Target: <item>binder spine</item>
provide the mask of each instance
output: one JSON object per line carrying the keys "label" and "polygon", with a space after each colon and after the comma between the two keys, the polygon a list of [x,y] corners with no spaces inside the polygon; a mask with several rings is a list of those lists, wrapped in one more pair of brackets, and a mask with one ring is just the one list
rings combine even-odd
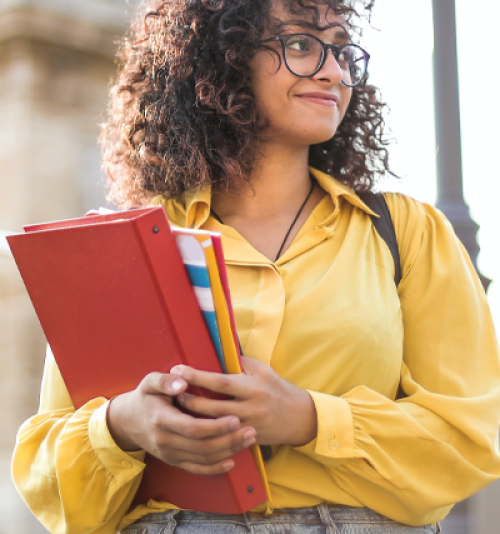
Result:
{"label": "binder spine", "polygon": [[[138,219],[132,221],[132,226],[137,234],[138,242],[143,250],[144,256],[147,260],[147,262],[150,273],[158,294],[163,296],[163,289],[158,279],[157,273],[153,266],[150,255],[150,249],[144,239],[143,224],[138,224]],[[161,298],[161,304],[171,328],[172,336],[175,337],[177,347],[183,352],[183,361],[178,363],[186,363],[187,359],[183,349],[179,333],[176,329],[173,319],[173,316],[165,298]],[[160,219],[157,223],[151,226],[151,232],[155,232],[155,228],[159,228],[158,234],[164,224]],[[167,225],[169,223],[165,221]]]}
{"label": "binder spine", "polygon": [[[152,275],[158,288],[158,293],[163,296],[163,302],[170,321],[176,334],[184,361],[180,362],[206,371],[221,372],[219,361],[212,343],[194,292],[191,285],[169,224],[163,209],[158,209],[137,218],[133,222],[148,260]],[[190,335],[192,331],[197,331],[197,336]]]}

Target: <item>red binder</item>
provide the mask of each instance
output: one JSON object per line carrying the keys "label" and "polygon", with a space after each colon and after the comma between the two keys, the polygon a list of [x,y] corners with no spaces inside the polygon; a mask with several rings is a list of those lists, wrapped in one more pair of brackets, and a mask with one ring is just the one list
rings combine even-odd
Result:
{"label": "red binder", "polygon": [[[160,206],[25,227],[26,233],[7,238],[16,262],[76,409],[93,398],[102,397],[108,398],[135,388],[145,375],[153,371],[168,372],[174,365],[182,363],[207,371],[220,372],[220,366],[164,211]],[[222,513],[242,513],[267,500],[265,486],[256,464],[258,448],[238,452],[234,457],[235,467],[228,474],[212,476],[195,475],[168,465],[148,454],[146,461],[147,466],[135,502],[144,504],[150,499],[169,502],[181,508]],[[214,395],[206,391],[194,390],[195,394]]]}

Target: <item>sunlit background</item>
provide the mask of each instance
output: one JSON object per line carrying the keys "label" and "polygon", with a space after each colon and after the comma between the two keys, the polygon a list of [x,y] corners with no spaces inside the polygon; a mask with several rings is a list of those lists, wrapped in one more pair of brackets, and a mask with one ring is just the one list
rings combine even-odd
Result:
{"label": "sunlit background", "polygon": [[[433,28],[431,0],[421,0],[417,3],[409,0],[377,0],[371,26],[366,28],[362,42],[372,57],[370,68],[371,82],[380,87],[385,100],[391,108],[387,121],[395,141],[391,148],[392,169],[403,178],[399,181],[388,180],[382,188],[406,193],[421,201],[436,203],[436,147],[434,131],[433,66]],[[471,12],[471,3],[465,0],[456,0],[457,31],[462,131],[462,156],[464,177],[464,195],[473,219],[480,225],[478,240],[481,250],[478,262],[482,274],[494,281],[487,292],[498,332],[500,328],[500,243],[499,230],[500,171],[496,160],[499,150],[500,107],[497,102],[495,82],[500,76],[496,63],[500,3],[493,0],[478,2],[479,9]]]}

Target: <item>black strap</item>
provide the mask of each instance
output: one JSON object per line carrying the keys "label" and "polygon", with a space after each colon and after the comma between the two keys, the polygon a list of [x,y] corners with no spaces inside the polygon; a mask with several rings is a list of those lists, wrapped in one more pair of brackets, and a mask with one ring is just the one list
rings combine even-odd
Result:
{"label": "black strap", "polygon": [[381,217],[378,218],[371,215],[372,222],[379,234],[386,243],[393,257],[395,270],[394,280],[397,287],[402,277],[401,264],[397,240],[393,221],[384,196],[380,193],[365,192],[367,193],[358,193],[358,195],[365,204],[374,212]]}

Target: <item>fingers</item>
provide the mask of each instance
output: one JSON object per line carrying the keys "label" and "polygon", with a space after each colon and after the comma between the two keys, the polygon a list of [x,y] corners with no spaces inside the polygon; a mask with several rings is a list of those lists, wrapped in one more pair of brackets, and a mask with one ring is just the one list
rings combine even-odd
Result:
{"label": "fingers", "polygon": [[139,387],[144,394],[159,394],[175,396],[183,392],[187,387],[187,382],[179,376],[175,375],[158,373],[151,373],[144,378]]}
{"label": "fingers", "polygon": [[[150,452],[168,464],[180,467],[194,473],[201,474],[215,474],[227,472],[235,466],[231,458],[236,452],[249,447],[256,442],[256,430],[250,427],[246,427],[234,429],[229,432],[224,432],[228,427],[232,427],[237,419],[231,417],[218,420],[207,420],[195,419],[182,413],[177,422],[182,420],[181,427],[172,417],[168,423],[169,428],[172,422],[178,434],[175,434],[172,430],[155,433],[154,446]],[[204,438],[200,437],[207,433],[221,432],[221,434]]]}
{"label": "fingers", "polygon": [[170,376],[176,376],[192,385],[207,389],[214,392],[223,394],[234,397],[245,398],[248,396],[245,385],[245,375],[230,375],[218,373],[214,373],[197,370],[187,366],[179,365],[172,368],[170,372]]}
{"label": "fingers", "polygon": [[194,474],[203,475],[214,475],[223,474],[230,471],[235,465],[234,460],[228,459],[212,465],[203,465],[192,462],[184,461],[178,463],[176,467],[181,468]]}
{"label": "fingers", "polygon": [[197,396],[183,392],[178,398],[179,404],[184,408],[195,414],[213,418],[221,418],[235,414],[239,417],[240,420],[244,419],[244,413],[241,412],[242,408],[242,403],[237,403],[230,400],[215,400]]}
{"label": "fingers", "polygon": [[171,457],[203,465],[212,465],[229,458],[239,451],[249,447],[255,443],[256,439],[256,434],[254,428],[247,427],[235,432],[231,435],[227,435],[215,438],[211,438],[204,440],[193,440],[180,436],[172,436],[168,441],[168,445]]}
{"label": "fingers", "polygon": [[[178,397],[184,393],[190,384],[231,396],[241,389],[229,380],[223,375],[194,370],[186,366],[178,366],[170,374],[152,373],[145,377],[135,392],[142,409],[137,413],[144,413],[143,424],[134,430],[135,441],[143,448],[167,463],[197,474],[219,474],[227,472],[234,467],[234,462],[231,458],[235,453],[256,443],[256,430],[249,426],[242,427],[240,420],[227,405],[222,411],[219,406],[232,401],[210,401],[210,418],[204,419],[191,416],[177,409],[172,403],[172,397]],[[195,397],[203,402],[209,399]]]}
{"label": "fingers", "polygon": [[154,427],[160,432],[168,432],[196,440],[211,438],[228,434],[239,428],[241,424],[239,418],[231,415],[215,419],[206,419],[196,418],[190,415],[185,414],[173,407],[166,407],[162,410],[156,411],[153,421]]}

